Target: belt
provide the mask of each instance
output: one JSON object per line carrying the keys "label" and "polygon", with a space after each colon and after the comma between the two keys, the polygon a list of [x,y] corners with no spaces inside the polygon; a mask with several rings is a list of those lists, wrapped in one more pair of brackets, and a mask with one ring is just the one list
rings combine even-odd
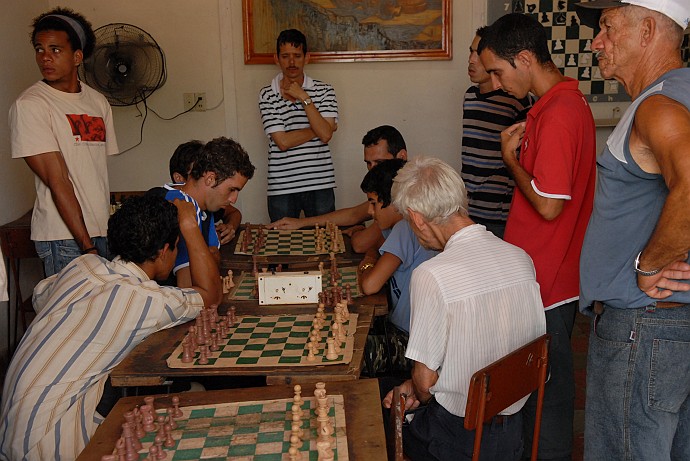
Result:
{"label": "belt", "polygon": [[490,426],[494,423],[497,425],[502,425],[508,422],[510,418],[515,415],[496,415],[488,421],[483,424],[486,426]]}
{"label": "belt", "polygon": [[[653,304],[654,307],[659,308],[674,308],[686,305],[686,303],[672,302],[658,301]],[[595,301],[593,304],[593,312],[598,315],[603,313],[605,309],[605,304],[600,301]]]}

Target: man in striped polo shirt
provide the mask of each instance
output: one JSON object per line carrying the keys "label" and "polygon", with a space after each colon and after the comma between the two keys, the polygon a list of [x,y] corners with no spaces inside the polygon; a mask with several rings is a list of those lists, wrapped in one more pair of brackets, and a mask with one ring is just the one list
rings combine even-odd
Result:
{"label": "man in striped polo shirt", "polygon": [[338,109],[335,92],[330,85],[311,78],[304,73],[304,67],[310,60],[305,36],[295,29],[281,31],[277,40],[275,60],[281,71],[270,84],[260,90],[259,105],[264,131],[269,139],[268,181],[267,198],[269,215],[272,222],[284,217],[298,218],[302,210],[307,217],[324,214],[335,210],[335,178],[331,154],[328,143],[337,129]]}
{"label": "man in striped polo shirt", "polygon": [[462,168],[461,175],[467,190],[469,202],[469,215],[476,223],[481,224],[498,237],[503,238],[513,193],[514,183],[506,168],[501,156],[501,131],[519,121],[524,120],[532,104],[532,97],[517,98],[501,89],[495,89],[489,75],[480,61],[477,49],[486,27],[481,27],[477,31],[469,50],[468,67],[468,75],[473,84],[465,93],[463,104]]}
{"label": "man in striped polo shirt", "polygon": [[[221,301],[218,269],[198,228],[194,206],[181,200],[170,203],[160,197],[144,196],[129,198],[108,221],[108,245],[116,256],[112,262],[92,253],[75,259],[60,272],[40,282],[34,290],[33,305],[38,313],[22,340],[7,371],[2,396],[2,410],[0,414],[0,460],[74,460],[86,445],[109,409],[99,406],[109,372],[151,333],[193,320],[205,305],[217,304]],[[189,289],[159,286],[154,280],[166,278],[174,265],[179,237],[185,237],[190,255],[190,270],[195,284]]]}

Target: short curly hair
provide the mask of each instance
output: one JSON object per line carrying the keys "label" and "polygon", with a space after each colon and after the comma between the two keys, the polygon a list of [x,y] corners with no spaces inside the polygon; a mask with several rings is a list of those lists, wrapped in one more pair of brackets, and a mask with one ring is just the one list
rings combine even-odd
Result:
{"label": "short curly hair", "polygon": [[[95,45],[96,39],[91,23],[82,15],[68,8],[59,7],[35,17],[32,23],[31,43],[34,44],[37,33],[48,30],[64,31],[68,35],[71,47],[73,51],[82,50],[84,60],[88,58],[92,55]],[[58,16],[64,16],[76,22],[81,28],[84,34],[85,39],[83,44],[77,32],[69,22]]]}
{"label": "short curly hair", "polygon": [[150,195],[134,196],[123,202],[122,207],[109,218],[107,236],[108,244],[112,254],[120,256],[122,260],[139,264],[143,263],[148,260],[154,260],[167,243],[171,248],[175,248],[180,232],[176,206],[163,198]]}
{"label": "short curly hair", "polygon": [[186,180],[195,161],[204,145],[204,143],[198,140],[192,140],[187,142],[180,144],[175,150],[169,161],[169,168],[170,178],[174,181],[173,175],[176,173],[180,174]]}
{"label": "short curly hair", "polygon": [[382,203],[383,208],[387,207],[392,201],[391,191],[394,179],[401,168],[405,165],[406,161],[402,159],[391,159],[380,163],[372,168],[365,176],[360,186],[363,192],[368,193],[377,193],[378,201]]}
{"label": "short curly hair", "polygon": [[216,177],[215,187],[225,180],[232,177],[238,173],[250,180],[253,176],[255,169],[243,147],[233,139],[224,137],[218,137],[208,142],[200,151],[189,174],[191,178],[198,180],[207,172],[214,172]]}

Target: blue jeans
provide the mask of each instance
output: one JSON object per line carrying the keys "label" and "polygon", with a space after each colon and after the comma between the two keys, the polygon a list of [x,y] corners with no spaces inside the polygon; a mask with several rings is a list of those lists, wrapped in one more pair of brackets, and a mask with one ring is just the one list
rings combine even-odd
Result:
{"label": "blue jeans", "polygon": [[[44,265],[45,276],[48,277],[59,272],[73,260],[81,255],[81,250],[75,240],[71,239],[67,240],[43,241],[34,241],[37,253]],[[92,240],[100,256],[110,259],[107,244],[107,239],[104,237],[94,237]]]}
{"label": "blue jeans", "polygon": [[[549,348],[549,372],[544,395],[538,452],[538,459],[563,461],[572,459],[575,387],[571,338],[578,302],[574,301],[546,311],[546,332],[552,336]],[[525,442],[525,457],[531,457],[532,444],[538,392],[533,392],[522,410],[524,425],[523,434]]]}
{"label": "blue jeans", "polygon": [[[451,414],[433,398],[428,404],[413,411],[414,417],[410,423],[403,424],[403,451],[412,461],[422,460],[455,461],[472,459],[475,432],[464,429],[464,418]],[[515,461],[519,460],[522,453],[522,417],[519,412],[499,422],[495,420],[484,425],[480,450],[480,460],[486,460]]]}
{"label": "blue jeans", "polygon": [[606,305],[603,312],[594,319],[590,336],[587,371],[584,460],[690,460],[690,304],[675,308],[654,308],[616,309]]}
{"label": "blue jeans", "polygon": [[289,194],[272,196],[267,197],[269,215],[272,223],[284,217],[299,218],[302,209],[306,217],[319,216],[330,212],[335,211],[335,201],[334,190],[332,189],[326,189]]}

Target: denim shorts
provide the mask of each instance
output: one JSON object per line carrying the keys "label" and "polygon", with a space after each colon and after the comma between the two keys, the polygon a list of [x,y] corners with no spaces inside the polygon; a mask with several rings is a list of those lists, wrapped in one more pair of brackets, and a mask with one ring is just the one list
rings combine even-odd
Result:
{"label": "denim shorts", "polygon": [[[59,272],[73,260],[81,255],[81,249],[74,239],[66,240],[44,241],[34,241],[37,253],[44,265],[45,276],[48,277]],[[98,250],[99,255],[109,259],[107,240],[105,237],[95,237],[91,239]]]}

